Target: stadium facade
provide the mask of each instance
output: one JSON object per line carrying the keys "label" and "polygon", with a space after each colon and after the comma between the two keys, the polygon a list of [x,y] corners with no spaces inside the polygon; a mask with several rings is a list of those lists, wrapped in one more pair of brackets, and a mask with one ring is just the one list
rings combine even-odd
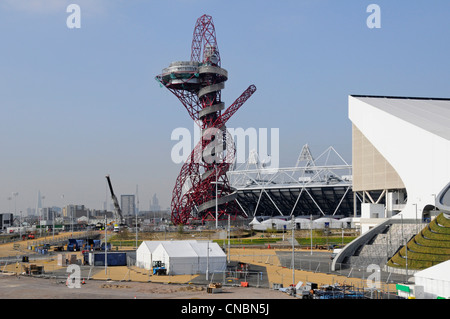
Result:
{"label": "stadium facade", "polygon": [[330,147],[316,158],[312,155],[308,145],[304,145],[301,151],[295,166],[284,168],[265,168],[263,163],[259,160],[256,152],[252,151],[247,162],[236,169],[227,173],[231,184],[236,189],[237,195],[236,201],[247,218],[255,218],[262,219],[270,217],[289,219],[293,216],[311,218],[331,217],[336,219],[356,216],[360,211],[354,204],[355,199],[352,190],[352,166],[345,161],[334,148]]}
{"label": "stadium facade", "polygon": [[[237,202],[248,218],[259,216],[276,216],[287,217],[291,216],[318,217],[330,216],[335,218],[360,217],[364,232],[384,220],[391,218],[401,218],[419,220],[430,218],[441,210],[450,210],[450,118],[450,99],[351,95],[349,99],[349,118],[352,123],[352,164],[349,164],[331,147],[315,159],[312,155],[308,145],[303,146],[295,167],[273,169],[267,168],[258,160],[257,154],[253,152],[245,164],[227,173],[231,184],[237,191]],[[336,158],[331,165],[330,154]]]}
{"label": "stadium facade", "polygon": [[406,97],[350,95],[348,99],[349,115],[353,131],[352,144],[353,192],[363,197],[360,220],[362,235],[349,244],[333,259],[332,271],[347,263],[353,267],[371,264],[377,264],[384,267],[389,259],[395,254],[435,217],[442,213],[445,218],[450,218],[450,125],[450,99]]}
{"label": "stadium facade", "polygon": [[352,122],[353,136],[352,140],[353,146],[353,190],[366,195],[376,191],[387,198],[383,214],[377,213],[376,198],[365,196],[363,202],[370,205],[363,205],[362,216],[369,223],[372,218],[377,225],[377,218],[399,218],[423,220],[436,214],[437,209],[450,205],[450,197],[447,193],[450,176],[450,110],[450,99],[374,96],[364,96],[354,95],[349,97],[349,118]]}

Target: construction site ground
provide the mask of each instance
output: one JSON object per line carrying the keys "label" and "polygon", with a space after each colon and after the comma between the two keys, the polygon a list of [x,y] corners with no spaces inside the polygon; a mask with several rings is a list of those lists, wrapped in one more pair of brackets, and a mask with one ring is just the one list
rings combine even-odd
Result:
{"label": "construction site ground", "polygon": [[[234,262],[248,263],[252,267],[262,267],[266,270],[269,287],[261,288],[251,285],[247,287],[223,285],[222,293],[207,293],[205,284],[194,284],[200,275],[173,275],[161,276],[151,275],[148,270],[143,269],[132,266],[120,266],[104,268],[95,266],[95,272],[83,275],[81,288],[68,288],[66,281],[60,276],[50,276],[42,278],[23,276],[23,265],[34,264],[44,267],[44,273],[58,273],[68,276],[66,265],[58,265],[56,255],[50,255],[45,258],[24,263],[18,260],[2,266],[0,277],[0,298],[144,298],[172,298],[176,299],[185,298],[218,299],[222,298],[231,299],[288,299],[293,297],[280,291],[270,288],[275,284],[286,288],[294,282],[313,282],[319,285],[325,285],[338,283],[360,287],[364,287],[365,283],[362,279],[314,272],[297,270],[293,273],[291,269],[281,266],[275,249],[232,248],[230,252],[230,259]],[[13,243],[0,244],[0,257],[31,255],[27,241],[22,241],[19,246]],[[72,255],[76,254],[81,259],[81,252],[61,252]],[[392,292],[396,287],[391,287]]]}

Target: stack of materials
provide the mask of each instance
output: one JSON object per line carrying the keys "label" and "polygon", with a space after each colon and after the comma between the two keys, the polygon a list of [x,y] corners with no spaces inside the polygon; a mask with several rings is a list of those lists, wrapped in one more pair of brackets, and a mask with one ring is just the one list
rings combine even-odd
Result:
{"label": "stack of materials", "polygon": [[210,283],[207,288],[207,293],[213,293],[211,294],[217,293],[221,293],[222,291],[222,284],[220,283]]}

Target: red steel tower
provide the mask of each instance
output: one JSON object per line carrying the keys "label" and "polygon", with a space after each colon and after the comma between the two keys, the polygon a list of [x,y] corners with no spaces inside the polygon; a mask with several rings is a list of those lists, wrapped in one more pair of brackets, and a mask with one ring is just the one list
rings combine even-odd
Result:
{"label": "red steel tower", "polygon": [[190,116],[201,128],[201,139],[183,165],[173,190],[171,206],[172,213],[171,218],[174,224],[187,224],[192,220],[224,220],[229,216],[234,220],[241,212],[236,202],[236,191],[230,186],[226,173],[234,162],[235,152],[233,139],[226,129],[226,123],[230,118],[257,89],[254,85],[249,86],[233,104],[225,109],[225,105],[221,99],[221,92],[228,77],[228,72],[221,67],[221,60],[216,39],[215,29],[211,16],[203,15],[197,20],[194,31],[191,50],[191,61],[185,61],[173,62],[155,78],[178,98],[187,110]]}

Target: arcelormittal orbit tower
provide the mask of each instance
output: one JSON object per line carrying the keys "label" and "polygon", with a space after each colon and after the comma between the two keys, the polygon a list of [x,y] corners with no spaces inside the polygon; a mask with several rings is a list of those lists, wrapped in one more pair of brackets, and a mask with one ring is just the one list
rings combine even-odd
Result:
{"label": "arcelormittal orbit tower", "polygon": [[236,201],[236,193],[230,186],[226,173],[234,162],[235,151],[234,142],[225,125],[231,117],[257,89],[254,85],[249,86],[233,104],[226,109],[221,99],[221,92],[228,77],[228,72],[221,67],[221,60],[216,39],[215,29],[211,16],[203,15],[197,20],[194,31],[191,50],[191,61],[172,62],[156,79],[177,97],[187,110],[191,118],[201,127],[201,139],[183,165],[173,191],[171,205],[172,214],[171,219],[174,224],[187,224],[193,220],[215,220],[234,219],[242,213]]}

